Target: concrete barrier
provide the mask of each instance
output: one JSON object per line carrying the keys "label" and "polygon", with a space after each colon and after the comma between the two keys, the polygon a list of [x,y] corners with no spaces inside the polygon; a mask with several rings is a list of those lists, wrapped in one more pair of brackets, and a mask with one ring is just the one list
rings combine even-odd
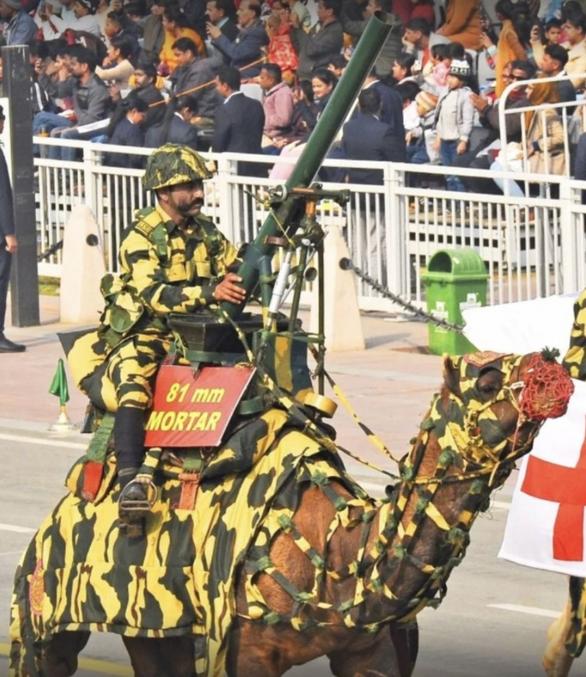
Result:
{"label": "concrete barrier", "polygon": [[100,281],[105,272],[104,256],[96,220],[91,210],[86,205],[76,205],[72,210],[64,230],[63,259],[60,292],[60,322],[83,323],[97,323],[104,304],[99,288]]}

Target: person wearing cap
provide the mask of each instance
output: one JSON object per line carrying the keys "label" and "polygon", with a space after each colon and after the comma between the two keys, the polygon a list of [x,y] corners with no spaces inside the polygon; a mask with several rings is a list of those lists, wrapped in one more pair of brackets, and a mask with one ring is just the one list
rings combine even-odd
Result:
{"label": "person wearing cap", "polygon": [[[448,91],[440,97],[435,114],[436,148],[439,152],[441,163],[445,166],[453,166],[457,156],[464,154],[467,150],[474,120],[474,108],[471,98],[471,90],[466,84],[471,73],[468,61],[454,59],[451,64],[449,74],[447,79]],[[459,191],[465,191],[465,187],[461,179],[453,175],[448,175],[446,181],[448,190]]]}
{"label": "person wearing cap", "polygon": [[8,22],[5,32],[6,46],[23,45],[28,45],[34,40],[37,30],[37,26],[32,18],[22,7],[20,0],[0,0],[0,17]]}
{"label": "person wearing cap", "polygon": [[[11,341],[4,335],[4,327],[7,297],[10,274],[12,255],[16,253],[18,244],[15,234],[13,203],[13,197],[6,160],[0,146],[0,353],[8,353],[21,352],[25,350],[25,346]],[[0,104],[0,135],[4,127],[5,117],[3,108]]]}
{"label": "person wearing cap", "polygon": [[219,231],[212,220],[201,212],[204,198],[203,182],[212,176],[200,155],[189,147],[167,144],[151,153],[143,179],[144,190],[154,191],[157,205],[138,210],[120,245],[118,275],[106,274],[100,285],[106,302],[98,328],[77,338],[67,356],[74,381],[98,409],[115,412],[114,435],[118,475],[125,501],[145,502],[147,485],[133,481],[143,460],[145,411],[151,406],[154,381],[159,366],[171,346],[171,334],[167,321],[168,313],[193,313],[211,304],[226,301],[241,305],[246,294],[239,284],[241,278],[229,269],[239,260],[237,250]]}

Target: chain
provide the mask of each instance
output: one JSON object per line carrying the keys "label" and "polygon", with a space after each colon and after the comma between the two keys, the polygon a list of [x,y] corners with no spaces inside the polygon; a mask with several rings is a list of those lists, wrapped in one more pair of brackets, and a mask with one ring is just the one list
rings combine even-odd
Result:
{"label": "chain", "polygon": [[352,270],[356,275],[384,297],[389,299],[409,312],[418,318],[442,328],[461,334],[463,333],[463,326],[455,324],[449,322],[422,310],[410,302],[403,299],[386,288],[355,265],[350,259],[345,257],[339,260],[339,265],[342,270]]}

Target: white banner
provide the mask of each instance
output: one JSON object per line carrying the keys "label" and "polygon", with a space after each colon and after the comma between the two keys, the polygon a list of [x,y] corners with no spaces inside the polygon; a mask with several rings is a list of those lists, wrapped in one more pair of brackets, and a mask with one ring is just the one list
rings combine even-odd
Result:
{"label": "white banner", "polygon": [[524,565],[575,576],[586,577],[586,531],[585,524],[586,488],[586,382],[574,381],[576,389],[570,401],[567,414],[563,417],[546,421],[540,432],[530,455],[523,460],[506,527],[504,538],[499,557]]}

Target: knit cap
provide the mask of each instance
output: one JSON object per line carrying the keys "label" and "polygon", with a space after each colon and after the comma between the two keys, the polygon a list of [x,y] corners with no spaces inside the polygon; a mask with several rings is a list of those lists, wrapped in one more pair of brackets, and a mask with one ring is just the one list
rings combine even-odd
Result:
{"label": "knit cap", "polygon": [[436,108],[438,97],[428,91],[422,90],[415,96],[415,101],[418,106],[420,110],[421,114],[425,115]]}
{"label": "knit cap", "polygon": [[450,67],[449,74],[462,78],[466,78],[471,74],[469,62],[465,60],[456,60],[452,60]]}

